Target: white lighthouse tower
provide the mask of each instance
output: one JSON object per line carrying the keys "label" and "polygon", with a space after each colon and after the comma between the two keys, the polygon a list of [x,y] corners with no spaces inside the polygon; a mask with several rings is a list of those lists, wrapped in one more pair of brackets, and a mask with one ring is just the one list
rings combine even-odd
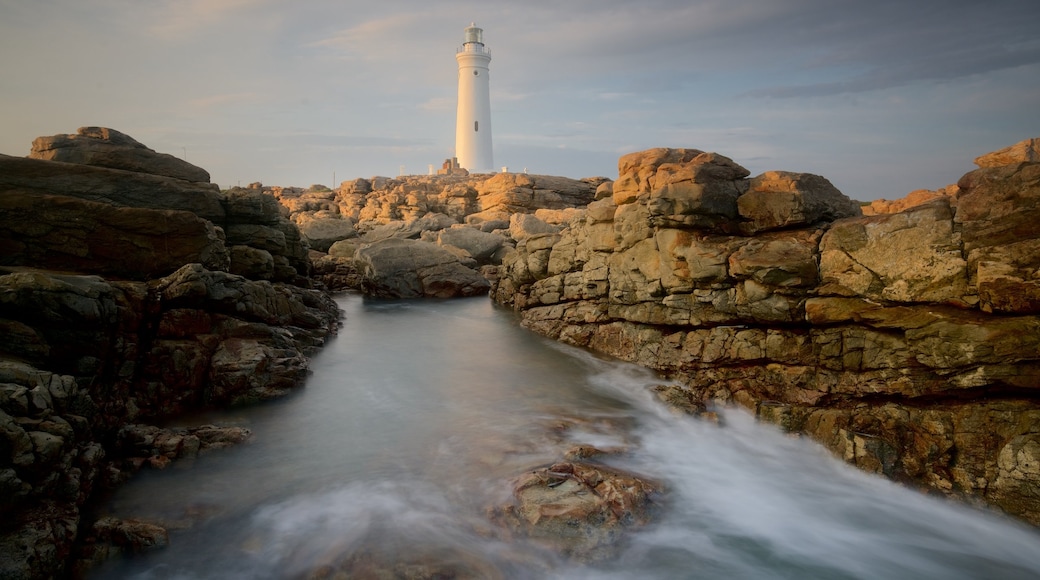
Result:
{"label": "white lighthouse tower", "polygon": [[483,43],[483,30],[472,23],[464,31],[464,43],[457,51],[456,58],[458,65],[458,96],[455,152],[460,166],[474,173],[492,172],[494,168],[492,149],[490,100],[489,91],[489,63],[491,59],[490,53]]}

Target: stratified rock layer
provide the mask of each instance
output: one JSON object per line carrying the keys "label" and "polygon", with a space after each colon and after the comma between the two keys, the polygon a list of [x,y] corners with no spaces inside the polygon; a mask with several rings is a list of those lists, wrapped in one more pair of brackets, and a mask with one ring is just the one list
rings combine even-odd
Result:
{"label": "stratified rock layer", "polygon": [[[80,510],[98,490],[117,484],[141,466],[164,467],[169,461],[246,438],[249,434],[209,427],[177,434],[149,426],[189,410],[266,400],[300,387],[307,373],[309,355],[322,345],[338,324],[339,310],[328,294],[309,287],[307,247],[272,195],[250,189],[221,193],[204,172],[195,173],[113,130],[93,129],[67,139],[36,140],[62,150],[60,158],[90,165],[0,156],[0,578],[52,578],[72,575],[75,538],[93,534],[96,546],[111,545],[110,553],[165,545],[166,531],[143,522],[83,522]],[[83,558],[94,562],[104,554],[98,551]]]}
{"label": "stratified rock layer", "polygon": [[525,237],[501,263],[492,296],[522,313],[524,325],[545,335],[649,366],[681,380],[694,399],[707,403],[740,404],[794,432],[810,434],[853,465],[940,492],[987,502],[1040,525],[1040,239],[1040,163],[1035,162],[1032,141],[983,158],[986,166],[960,178],[956,197],[941,196],[898,213],[861,217],[859,208],[820,176],[775,171],[754,178],[726,157],[690,149],[658,149],[622,156],[611,196],[602,196],[562,230]]}

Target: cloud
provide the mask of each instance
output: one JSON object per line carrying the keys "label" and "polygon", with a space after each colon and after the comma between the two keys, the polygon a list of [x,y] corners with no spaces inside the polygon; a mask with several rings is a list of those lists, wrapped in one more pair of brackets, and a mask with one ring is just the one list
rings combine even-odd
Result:
{"label": "cloud", "polygon": [[218,26],[240,17],[251,9],[267,4],[269,0],[164,0],[155,5],[156,12],[153,23],[148,28],[149,32],[162,39],[178,39],[207,32]]}
{"label": "cloud", "polygon": [[420,104],[418,108],[425,111],[442,112],[453,111],[456,109],[457,99],[454,97],[433,97]]}
{"label": "cloud", "polygon": [[401,54],[414,53],[414,44],[406,41],[416,38],[422,19],[419,14],[412,12],[405,12],[368,21],[336,32],[330,36],[310,43],[309,46],[332,49],[342,58],[350,60],[379,61],[400,61]]}

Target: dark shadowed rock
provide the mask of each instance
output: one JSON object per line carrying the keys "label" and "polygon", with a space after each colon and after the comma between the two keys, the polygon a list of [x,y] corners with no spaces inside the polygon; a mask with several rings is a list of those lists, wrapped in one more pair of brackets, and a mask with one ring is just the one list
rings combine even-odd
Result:
{"label": "dark shadowed rock", "polygon": [[225,210],[223,197],[216,184],[191,182],[165,176],[77,164],[70,164],[0,155],[0,195],[17,195],[33,192],[41,194],[69,196],[116,206],[187,211],[220,225],[224,224]]}
{"label": "dark shadowed rock", "polygon": [[132,279],[146,279],[169,274],[185,263],[198,262],[212,269],[228,269],[229,258],[222,234],[212,223],[186,211],[121,207],[69,197],[31,194],[17,195],[0,193],[0,266],[29,266],[61,270],[86,271]]}
{"label": "dark shadowed rock", "polygon": [[207,171],[171,155],[156,152],[127,135],[113,129],[98,127],[80,127],[76,134],[56,135],[48,137],[39,137],[33,141],[29,158],[97,166],[169,177],[193,182],[209,182],[210,177]]}

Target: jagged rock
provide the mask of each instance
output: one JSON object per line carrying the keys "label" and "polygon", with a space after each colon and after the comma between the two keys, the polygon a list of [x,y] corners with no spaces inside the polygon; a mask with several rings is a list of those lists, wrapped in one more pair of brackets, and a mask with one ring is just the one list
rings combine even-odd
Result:
{"label": "jagged rock", "polygon": [[650,193],[656,186],[656,178],[659,168],[665,164],[677,164],[686,163],[705,152],[694,149],[678,149],[656,148],[623,155],[618,162],[618,179],[613,182],[612,193],[614,203],[619,206],[635,202],[640,195]]}
{"label": "jagged rock", "polygon": [[229,269],[230,273],[243,276],[250,279],[259,280],[271,280],[274,276],[275,264],[273,256],[268,251],[247,246],[231,246],[231,263]]}
{"label": "jagged rock", "polygon": [[487,293],[490,283],[477,272],[462,265],[456,255],[432,243],[398,238],[390,238],[360,247],[355,254],[355,260],[362,275],[362,285],[366,292],[374,296],[400,298],[429,296],[433,297],[474,296]]}
{"label": "jagged rock", "polygon": [[37,159],[89,165],[164,176],[195,182],[209,182],[210,176],[207,171],[171,155],[158,153],[125,134],[112,129],[100,127],[80,127],[75,134],[39,137],[33,141],[30,158]]}
{"label": "jagged rock", "polygon": [[958,182],[962,192],[954,222],[960,227],[968,262],[969,277],[977,284],[982,308],[988,311],[1026,314],[1040,312],[1040,234],[1035,225],[1040,204],[1040,163],[1029,163],[980,169],[967,174]]}
{"label": "jagged rock", "polygon": [[476,185],[481,212],[502,212],[506,214],[523,213],[532,213],[538,209],[559,209],[584,205],[594,199],[595,187],[589,183],[560,177],[509,173],[498,173]]}
{"label": "jagged rock", "polygon": [[135,554],[157,549],[165,548],[169,543],[169,532],[161,526],[153,523],[131,519],[120,519],[112,517],[104,517],[95,522],[92,531],[94,541],[110,545],[122,552],[126,552]]}
{"label": "jagged rock", "polygon": [[[67,566],[80,523],[80,507],[90,500],[96,488],[117,485],[142,465],[163,468],[175,457],[192,457],[200,450],[228,445],[249,435],[241,429],[203,428],[189,433],[134,431],[134,444],[118,444],[120,429],[129,423],[159,421],[200,408],[267,399],[300,386],[307,372],[307,359],[335,330],[340,312],[331,297],[298,277],[310,271],[308,249],[279,203],[259,186],[222,193],[213,185],[128,170],[0,156],[0,253],[4,267],[0,276],[0,466],[0,577],[62,578],[84,572]],[[139,544],[151,544],[162,535],[138,528]],[[224,270],[277,281],[253,280]]]}

